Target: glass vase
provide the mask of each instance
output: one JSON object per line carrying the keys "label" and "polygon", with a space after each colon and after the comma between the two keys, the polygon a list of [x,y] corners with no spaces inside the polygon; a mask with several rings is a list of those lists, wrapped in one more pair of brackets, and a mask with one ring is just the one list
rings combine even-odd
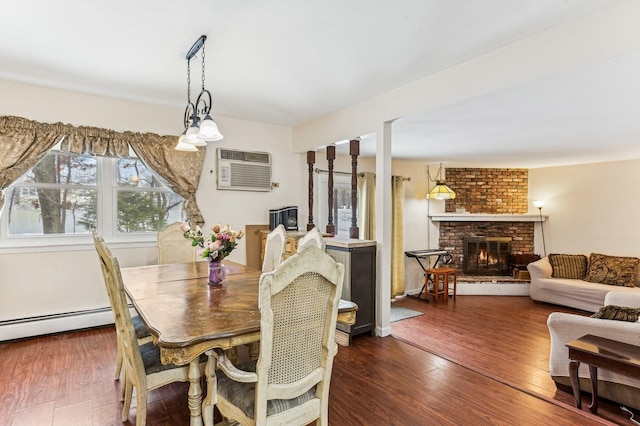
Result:
{"label": "glass vase", "polygon": [[208,284],[212,286],[221,286],[224,281],[226,277],[226,270],[220,261],[210,261],[209,264],[209,273]]}

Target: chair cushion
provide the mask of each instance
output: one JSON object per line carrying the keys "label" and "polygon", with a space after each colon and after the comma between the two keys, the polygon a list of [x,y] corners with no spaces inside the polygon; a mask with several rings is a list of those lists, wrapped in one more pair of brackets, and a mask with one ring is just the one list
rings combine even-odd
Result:
{"label": "chair cushion", "polygon": [[[254,419],[255,383],[245,383],[237,382],[229,378],[220,370],[216,370],[218,395],[222,397],[243,411],[246,416]],[[316,397],[316,388],[315,386],[303,394],[295,398],[287,400],[269,400],[267,403],[267,417],[279,413],[300,405]],[[252,372],[256,372],[256,361],[251,361],[239,364],[237,368],[241,370]]]}
{"label": "chair cushion", "polygon": [[593,318],[613,320],[627,321],[632,322],[637,322],[640,315],[640,308],[624,307],[612,305],[608,305],[599,309],[599,311],[591,316]]}
{"label": "chair cushion", "polygon": [[575,279],[584,279],[587,272],[587,257],[584,255],[556,254],[548,254],[549,261],[553,269],[552,272],[552,277],[556,278]]}
{"label": "chair cushion", "polygon": [[635,285],[636,270],[640,261],[640,259],[633,257],[611,256],[595,253],[590,254],[587,274],[585,278],[586,281],[610,285],[634,287]]}
{"label": "chair cushion", "polygon": [[137,339],[140,339],[145,338],[150,336],[150,334],[147,328],[141,319],[138,315],[136,315],[131,318],[132,320],[133,325],[135,333]]}

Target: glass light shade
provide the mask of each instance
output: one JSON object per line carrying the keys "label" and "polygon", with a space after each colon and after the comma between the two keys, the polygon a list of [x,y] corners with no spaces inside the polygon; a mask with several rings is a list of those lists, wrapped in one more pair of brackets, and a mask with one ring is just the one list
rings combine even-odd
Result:
{"label": "glass light shade", "polygon": [[184,136],[183,143],[190,144],[196,146],[206,146],[206,142],[205,142],[198,137],[200,129],[196,126],[191,125],[187,130]]}
{"label": "glass light shade", "polygon": [[186,135],[181,135],[179,139],[177,144],[174,149],[180,151],[185,151],[192,152],[196,151],[197,152],[198,150],[195,145],[186,143],[184,141],[184,136]]}
{"label": "glass light shade", "polygon": [[217,141],[223,139],[223,135],[219,131],[218,127],[209,114],[202,120],[200,126],[200,130],[198,136],[201,140],[210,141]]}
{"label": "glass light shade", "polygon": [[450,188],[442,181],[437,181],[436,186],[429,191],[428,198],[433,199],[444,200],[453,199],[456,197],[456,193]]}
{"label": "glass light shade", "polygon": [[541,200],[535,200],[537,201],[533,201],[533,205],[537,208],[541,209],[545,205],[545,201]]}

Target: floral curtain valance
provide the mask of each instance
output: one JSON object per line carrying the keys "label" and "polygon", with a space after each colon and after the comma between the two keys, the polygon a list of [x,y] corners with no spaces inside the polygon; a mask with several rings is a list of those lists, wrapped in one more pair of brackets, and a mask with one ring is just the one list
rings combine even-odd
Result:
{"label": "floral curtain valance", "polygon": [[[176,142],[175,136],[162,136],[152,133],[118,132],[113,130],[83,126],[77,127],[62,123],[48,124],[12,116],[0,116],[0,190],[3,190],[34,166],[56,143],[60,142],[63,150],[79,154],[90,154],[113,157],[128,156],[130,146],[139,158],[151,169],[167,181],[172,190],[187,200],[187,209],[189,220],[196,224],[203,224],[204,220],[196,202],[195,194],[199,183],[205,151],[185,152],[173,150]],[[4,195],[0,192],[0,209],[4,202]]]}

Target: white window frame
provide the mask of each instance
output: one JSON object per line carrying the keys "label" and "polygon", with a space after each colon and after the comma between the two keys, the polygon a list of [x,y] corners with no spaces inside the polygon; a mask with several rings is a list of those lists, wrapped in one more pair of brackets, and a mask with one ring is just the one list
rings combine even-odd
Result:
{"label": "white window frame", "polygon": [[[126,187],[117,185],[117,157],[103,157],[97,156],[97,168],[96,185],[74,185],[38,184],[44,187],[49,186],[57,188],[86,189],[98,191],[97,204],[98,216],[96,230],[107,241],[117,243],[140,245],[146,247],[157,244],[157,234],[153,232],[144,233],[140,232],[125,233],[117,230],[117,197],[119,191],[164,192],[171,189],[167,187]],[[8,215],[5,211],[13,190],[19,190],[30,185],[16,183],[7,188],[3,192],[5,203],[0,211],[0,253],[9,252],[33,252],[62,250],[69,250],[84,248],[89,245],[93,248],[93,241],[91,234],[19,235],[10,235]],[[131,157],[137,156],[130,150]],[[51,149],[59,149],[59,144]]]}

